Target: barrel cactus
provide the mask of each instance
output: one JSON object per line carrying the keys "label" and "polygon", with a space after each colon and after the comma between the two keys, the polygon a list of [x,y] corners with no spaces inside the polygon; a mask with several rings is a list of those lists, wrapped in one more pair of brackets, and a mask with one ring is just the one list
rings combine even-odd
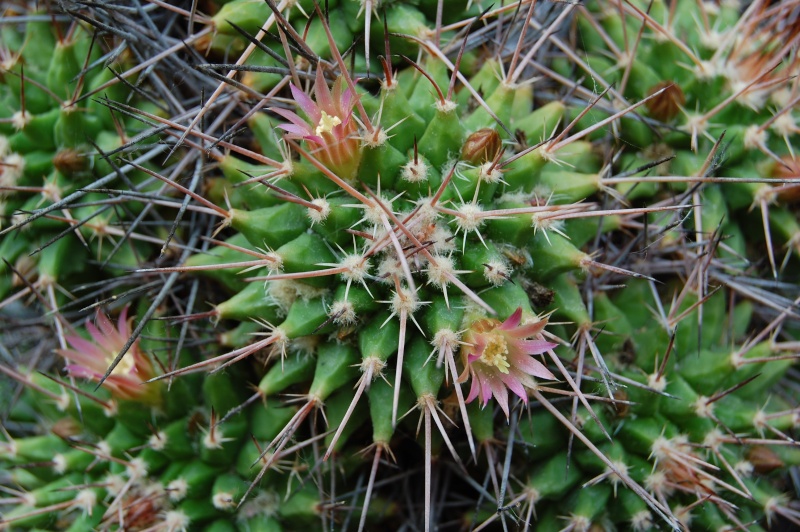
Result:
{"label": "barrel cactus", "polygon": [[[157,133],[166,138],[164,168],[110,157],[161,188],[120,197],[140,205],[141,219],[171,227],[163,253],[142,253],[96,296],[102,308],[66,324],[56,366],[45,378],[23,354],[0,371],[25,386],[9,410],[0,455],[5,467],[2,527],[67,529],[238,530],[418,528],[423,529],[758,529],[798,522],[797,496],[785,473],[800,460],[794,436],[799,421],[793,367],[797,349],[796,213],[792,201],[792,77],[797,65],[793,5],[709,6],[688,1],[578,5],[371,2],[285,3],[236,1],[173,9],[162,19],[190,31],[182,50],[206,89],[172,115],[121,99],[103,99],[106,107],[140,123],[142,133],[125,146],[130,152]],[[149,12],[132,8],[125,22],[108,6],[66,6],[67,12],[101,29],[114,25],[140,57],[162,67],[168,42],[146,42]],[[12,237],[37,223],[21,215],[5,233]]]}

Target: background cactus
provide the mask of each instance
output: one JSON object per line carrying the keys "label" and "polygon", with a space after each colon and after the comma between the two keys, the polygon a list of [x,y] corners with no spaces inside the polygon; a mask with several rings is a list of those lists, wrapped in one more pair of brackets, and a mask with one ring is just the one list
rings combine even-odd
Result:
{"label": "background cactus", "polygon": [[[797,5],[705,6],[686,1],[582,6],[525,3],[489,8],[463,3],[329,2],[327,14],[312,3],[279,4],[237,0],[219,6],[129,9],[121,5],[62,5],[80,32],[106,31],[149,72],[134,103],[123,95],[93,100],[124,119],[133,132],[120,152],[144,155],[99,158],[137,177],[75,181],[76,221],[95,214],[85,188],[111,187],[133,228],[154,227],[162,254],[147,246],[85,296],[120,317],[44,315],[37,323],[53,323],[69,375],[91,382],[46,379],[20,343],[0,370],[25,387],[4,414],[4,524],[13,528],[217,530],[368,529],[372,527],[568,529],[767,528],[798,522],[797,489],[786,474],[800,459],[793,435],[798,423],[795,361],[797,350],[797,224],[792,194]],[[4,232],[3,247],[31,231],[19,256],[37,239],[58,236],[52,261],[63,267],[78,235],[58,232],[79,223],[19,217]],[[26,34],[63,28],[61,20],[28,22]],[[24,50],[20,31],[9,24],[8,50]],[[136,79],[142,67],[126,66],[116,79]],[[61,284],[80,282],[86,271],[77,267]],[[53,74],[41,83],[54,93],[61,89]],[[44,298],[43,311],[62,308]]]}

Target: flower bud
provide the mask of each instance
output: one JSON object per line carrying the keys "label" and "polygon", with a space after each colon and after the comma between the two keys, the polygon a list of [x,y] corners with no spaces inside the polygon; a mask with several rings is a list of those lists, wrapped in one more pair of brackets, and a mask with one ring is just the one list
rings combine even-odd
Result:
{"label": "flower bud", "polygon": [[483,128],[476,131],[469,136],[462,147],[461,158],[465,161],[475,165],[482,164],[493,160],[496,156],[501,147],[501,140],[499,135],[494,129],[488,128]]}

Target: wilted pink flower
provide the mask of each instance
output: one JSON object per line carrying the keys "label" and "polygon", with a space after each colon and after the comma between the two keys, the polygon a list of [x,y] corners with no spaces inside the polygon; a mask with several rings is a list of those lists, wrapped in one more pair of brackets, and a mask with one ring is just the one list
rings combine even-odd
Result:
{"label": "wilted pink flower", "polygon": [[314,155],[327,167],[340,177],[347,179],[354,178],[361,159],[360,142],[357,133],[357,125],[352,115],[356,100],[355,96],[341,77],[335,81],[332,92],[328,87],[321,70],[318,68],[314,89],[316,103],[300,89],[292,84],[290,88],[295,101],[310,121],[311,125],[293,111],[277,108],[270,109],[288,120],[292,123],[277,126],[290,133],[290,137],[303,139],[316,148]]}
{"label": "wilted pink flower", "polygon": [[[126,308],[121,311],[116,327],[98,308],[95,319],[96,325],[87,321],[86,328],[93,341],[87,340],[79,336],[69,336],[65,338],[72,349],[59,349],[55,351],[71,362],[66,368],[70,375],[99,382],[112,362],[128,341],[131,331]],[[160,403],[160,385],[144,385],[143,382],[150,379],[156,375],[153,366],[141,350],[137,339],[108,378],[102,384],[118,399],[137,401],[155,404]]]}
{"label": "wilted pink flower", "polygon": [[518,308],[511,316],[502,323],[495,319],[488,318],[475,321],[465,333],[463,339],[466,344],[461,350],[465,368],[459,379],[460,383],[466,381],[468,374],[472,379],[471,389],[466,401],[470,402],[479,397],[484,407],[494,395],[507,417],[509,416],[508,401],[508,388],[527,403],[526,387],[536,387],[532,376],[547,380],[556,380],[555,376],[541,363],[530,355],[540,354],[556,346],[556,344],[538,339],[527,339],[542,332],[547,322],[543,320],[536,323],[521,325],[522,309]]}

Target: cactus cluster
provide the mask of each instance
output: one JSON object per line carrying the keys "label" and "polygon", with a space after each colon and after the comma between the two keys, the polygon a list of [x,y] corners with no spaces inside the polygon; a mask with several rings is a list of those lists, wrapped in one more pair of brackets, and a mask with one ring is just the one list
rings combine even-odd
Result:
{"label": "cactus cluster", "polygon": [[[520,3],[490,7],[471,2],[328,2],[228,2],[143,9],[64,3],[72,35],[90,36],[97,63],[115,43],[158,71],[129,101],[125,93],[94,98],[86,122],[100,115],[125,117],[115,140],[123,153],[162,154],[144,165],[107,154],[118,147],[95,140],[94,167],[65,182],[81,204],[50,220],[18,190],[8,204],[17,212],[0,245],[30,252],[41,241],[55,240],[35,255],[59,248],[56,263],[71,266],[75,277],[57,277],[67,292],[91,275],[65,257],[105,203],[86,191],[104,187],[132,228],[121,236],[127,245],[151,222],[154,242],[109,270],[94,297],[103,307],[69,323],[55,299],[37,302],[57,334],[59,363],[44,376],[22,352],[0,372],[24,386],[6,412],[0,450],[0,528],[79,530],[259,530],[411,528],[424,529],[614,530],[619,529],[764,530],[800,521],[797,491],[786,472],[800,463],[796,361],[798,351],[796,165],[793,152],[799,3],[604,2],[589,5]],[[192,66],[198,86],[172,91],[168,61]],[[3,28],[9,50],[31,53],[16,27]],[[62,23],[31,19],[25,31],[47,34]],[[59,86],[52,67],[40,67],[41,87]],[[138,67],[125,64],[114,80],[134,78]],[[160,24],[177,35],[146,41]],[[95,87],[111,81],[107,70],[97,69]],[[6,107],[20,104],[10,85]],[[68,85],[81,70],[57,78]],[[101,134],[83,124],[83,138]],[[50,166],[25,176],[39,180]],[[108,90],[137,85],[116,82]]]}

